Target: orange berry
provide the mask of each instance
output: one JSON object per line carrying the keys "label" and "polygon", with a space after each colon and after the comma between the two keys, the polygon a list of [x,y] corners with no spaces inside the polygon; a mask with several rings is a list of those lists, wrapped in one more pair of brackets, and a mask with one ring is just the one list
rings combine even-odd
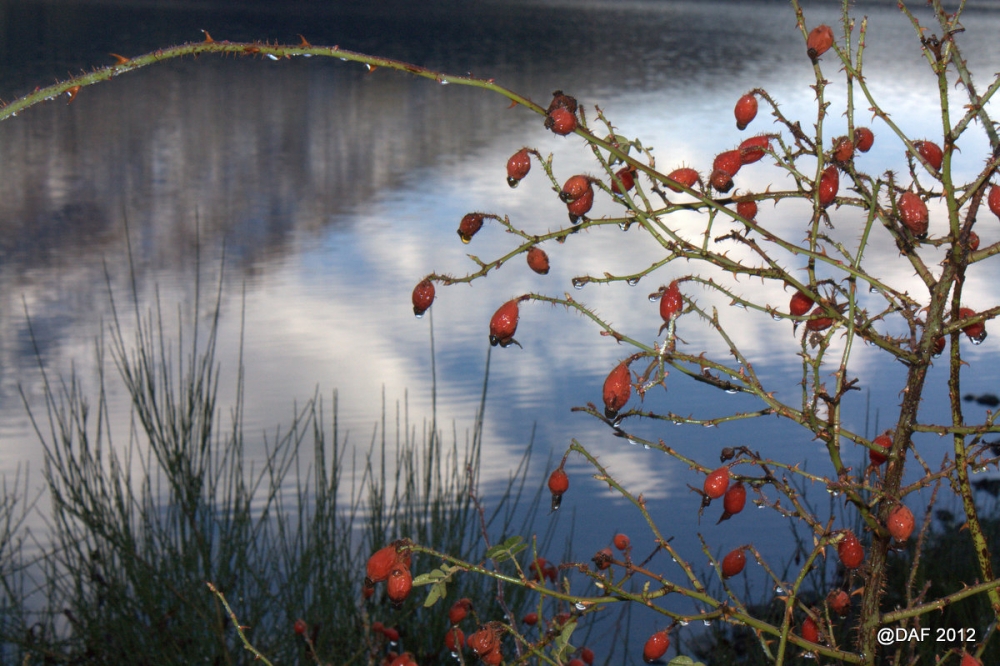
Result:
{"label": "orange berry", "polygon": [[620,533],[615,535],[613,541],[615,546],[618,550],[623,551],[627,550],[630,546],[630,540],[628,536]]}
{"label": "orange berry", "polygon": [[827,25],[819,25],[810,32],[807,38],[807,53],[810,58],[815,61],[818,57],[822,55],[832,47],[834,40],[834,35],[831,27]]}

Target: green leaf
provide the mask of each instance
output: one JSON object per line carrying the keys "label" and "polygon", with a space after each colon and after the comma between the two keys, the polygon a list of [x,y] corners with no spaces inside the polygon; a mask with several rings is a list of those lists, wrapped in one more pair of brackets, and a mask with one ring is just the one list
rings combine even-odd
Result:
{"label": "green leaf", "polygon": [[445,582],[441,581],[432,585],[424,602],[423,606],[426,608],[433,606],[438,600],[447,596],[447,587]]}
{"label": "green leaf", "polygon": [[495,545],[486,551],[485,558],[494,559],[499,562],[510,558],[517,553],[527,547],[526,544],[522,544],[522,536],[516,535],[499,544]]}
{"label": "green leaf", "polygon": [[564,625],[559,636],[555,642],[555,657],[560,662],[565,661],[569,654],[573,652],[575,648],[569,643],[571,637],[577,626],[576,618]]}
{"label": "green leaf", "polygon": [[694,662],[690,657],[686,656],[677,656],[670,661],[667,666],[705,666],[700,662]]}

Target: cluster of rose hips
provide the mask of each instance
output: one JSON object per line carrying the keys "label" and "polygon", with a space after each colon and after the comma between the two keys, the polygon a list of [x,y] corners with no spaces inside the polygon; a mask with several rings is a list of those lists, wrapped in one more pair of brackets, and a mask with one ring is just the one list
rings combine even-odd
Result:
{"label": "cluster of rose hips", "polygon": [[410,569],[411,561],[410,542],[404,538],[380,549],[370,556],[367,565],[363,588],[364,598],[369,598],[374,594],[376,583],[387,582],[387,595],[392,603],[398,606],[409,596],[413,583],[412,575]]}

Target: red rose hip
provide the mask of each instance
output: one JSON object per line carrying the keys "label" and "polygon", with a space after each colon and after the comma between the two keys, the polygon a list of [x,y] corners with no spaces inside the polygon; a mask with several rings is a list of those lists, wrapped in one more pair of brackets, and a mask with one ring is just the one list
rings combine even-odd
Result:
{"label": "red rose hip", "polygon": [[707,475],[703,485],[704,494],[712,499],[717,499],[724,496],[729,486],[729,469],[726,465],[713,471]]}
{"label": "red rose hip", "polygon": [[915,525],[914,517],[909,508],[902,504],[898,504],[890,511],[887,521],[887,528],[891,535],[899,542],[905,542],[913,532]]}
{"label": "red rose hip", "polygon": [[860,127],[855,129],[854,136],[854,142],[855,146],[860,152],[867,153],[873,145],[874,139],[874,135],[870,129],[866,127]]}
{"label": "red rose hip", "polygon": [[755,218],[758,211],[758,206],[755,200],[749,199],[745,199],[737,202],[736,210],[740,216],[748,220],[753,221]]}
{"label": "red rose hip", "polygon": [[[979,345],[986,339],[987,334],[984,322],[976,322],[963,327],[963,331],[974,345]],[[960,308],[958,316],[962,319],[975,316],[977,313],[973,310],[969,308]]]}
{"label": "red rose hip", "polygon": [[937,171],[941,168],[943,161],[943,151],[936,143],[922,140],[913,142],[913,146],[921,157]]}
{"label": "red rose hip", "polygon": [[507,170],[507,183],[512,188],[517,187],[520,181],[526,177],[530,170],[531,166],[530,154],[527,148],[523,148],[515,153],[509,158],[506,166]]}
{"label": "red rose hip", "polygon": [[430,279],[425,279],[416,285],[412,293],[411,298],[414,315],[419,318],[431,307],[435,297],[435,288],[433,283]]}
{"label": "red rose hip", "polygon": [[[629,167],[624,167],[614,174],[621,183],[625,192],[632,190],[635,184],[635,178],[633,170]],[[622,191],[619,187],[618,182],[612,180],[610,189],[615,194],[622,195]]]}
{"label": "red rose hip", "polygon": [[734,113],[738,130],[744,130],[756,116],[758,109],[758,103],[755,95],[749,93],[742,96],[737,102],[734,109]]}
{"label": "red rose hip", "polygon": [[825,207],[830,205],[834,202],[839,190],[839,174],[836,166],[831,165],[822,172],[819,183],[819,201],[820,205]]}
{"label": "red rose hip", "polygon": [[897,208],[900,221],[916,238],[921,239],[927,236],[929,218],[927,206],[919,196],[908,191],[899,196]]}
{"label": "red rose hip", "polygon": [[545,251],[533,245],[527,252],[527,264],[534,272],[543,275],[548,273],[550,269],[549,259]]}
{"label": "red rose hip", "polygon": [[850,610],[850,596],[843,590],[832,590],[827,597],[827,603],[829,607],[833,612],[842,617],[846,616]]}
{"label": "red rose hip", "polygon": [[500,345],[505,348],[511,344],[521,345],[513,337],[516,332],[519,318],[519,299],[512,299],[499,307],[491,319],[489,341],[492,346]]}
{"label": "red rose hip", "polygon": [[569,485],[569,481],[568,476],[561,467],[554,470],[550,475],[548,482],[548,487],[552,495],[551,509],[554,511],[558,509],[561,503],[562,496],[567,492]]}
{"label": "red rose hip", "polygon": [[398,564],[393,567],[387,582],[387,594],[390,600],[395,604],[401,604],[408,596],[412,588],[412,576],[408,567],[402,564]]}
{"label": "red rose hip", "polygon": [[797,291],[790,299],[789,310],[793,316],[803,316],[808,313],[814,303],[813,299],[808,296],[801,291]]}
{"label": "red rose hip", "polygon": [[643,659],[648,663],[655,661],[663,656],[667,651],[670,645],[670,641],[666,631],[658,631],[650,636],[644,644],[643,653]]}
{"label": "red rose hip", "polygon": [[991,212],[1000,217],[1000,186],[993,184],[990,188],[987,199],[988,199],[988,205]]}
{"label": "red rose hip", "polygon": [[819,639],[819,632],[818,627],[813,619],[807,616],[803,621],[801,628],[801,635],[804,640],[814,643],[818,643]]}
{"label": "red rose hip", "polygon": [[681,294],[677,280],[673,280],[661,296],[659,309],[661,317],[666,323],[680,315],[683,305],[683,298]]}
{"label": "red rose hip", "polygon": [[743,548],[738,548],[727,554],[722,560],[721,567],[723,578],[730,578],[737,575],[743,571],[746,563],[746,556]]}
{"label": "red rose hip", "polygon": [[468,244],[472,238],[481,228],[483,224],[484,216],[478,213],[469,213],[462,218],[457,232],[463,243]]}
{"label": "red rose hip", "polygon": [[855,569],[859,567],[864,560],[864,548],[853,532],[848,531],[845,537],[838,543],[838,555],[841,562],[846,569]]}
{"label": "red rose hip", "polygon": [[615,546],[618,550],[623,551],[627,550],[630,546],[630,540],[628,536],[620,533],[615,535],[613,541]]}
{"label": "red rose hip", "polygon": [[831,27],[827,25],[819,25],[810,32],[807,38],[807,54],[814,61],[826,52],[832,47],[834,40],[834,35]]}
{"label": "red rose hip", "polygon": [[885,463],[887,459],[887,455],[879,452],[875,447],[887,452],[891,449],[892,443],[892,438],[889,432],[876,437],[873,441],[873,448],[869,449],[869,457],[871,465],[877,466]]}
{"label": "red rose hip", "polygon": [[742,165],[747,165],[758,161],[763,158],[766,153],[765,151],[770,150],[770,137],[766,135],[760,135],[748,138],[741,143],[738,149]]}
{"label": "red rose hip", "polygon": [[604,382],[603,391],[603,399],[605,406],[605,414],[608,419],[614,419],[630,398],[632,388],[630,372],[626,362],[622,362],[611,371]]}
{"label": "red rose hip", "polygon": [[[691,189],[699,182],[699,176],[698,172],[690,168],[685,167],[674,170],[667,177],[668,181],[672,181]],[[667,184],[668,188],[675,192],[682,192],[681,188],[668,182]]]}
{"label": "red rose hip", "polygon": [[575,114],[563,107],[558,107],[551,110],[547,115],[543,125],[557,135],[565,136],[573,132],[577,126],[577,120]]}

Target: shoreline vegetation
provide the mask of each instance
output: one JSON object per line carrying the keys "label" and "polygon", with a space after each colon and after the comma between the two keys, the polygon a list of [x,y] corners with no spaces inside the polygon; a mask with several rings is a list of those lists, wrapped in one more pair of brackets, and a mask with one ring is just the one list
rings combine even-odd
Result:
{"label": "shoreline vegetation", "polygon": [[[247,460],[242,422],[243,376],[238,372],[235,405],[217,405],[220,369],[215,359],[222,288],[221,275],[210,326],[199,331],[198,320],[172,340],[159,302],[145,312],[135,296],[121,310],[107,284],[114,312],[107,341],[97,341],[97,395],[86,395],[77,376],[50,378],[42,367],[44,404],[31,404],[22,386],[22,396],[45,453],[44,495],[30,496],[27,474],[4,480],[0,500],[0,659],[6,663],[243,663],[247,658],[226,613],[206,582],[232,602],[249,641],[276,663],[307,663],[314,652],[339,663],[373,663],[388,649],[412,651],[426,664],[440,653],[448,619],[414,599],[394,609],[377,597],[367,604],[360,594],[367,555],[402,535],[472,561],[483,559],[484,537],[501,541],[515,534],[533,533],[542,493],[526,487],[531,445],[490,507],[481,502],[479,478],[487,377],[473,426],[462,443],[456,425],[448,442],[434,417],[413,423],[406,405],[385,405],[360,463],[349,453],[338,425],[336,390],[329,406],[319,393],[293,412],[289,424],[264,437],[265,459]],[[477,600],[477,610],[492,615],[496,591],[485,577],[468,576],[455,583],[454,592]],[[115,380],[125,388],[133,406],[127,433],[109,418],[108,394]],[[50,502],[45,535],[25,529],[29,517]],[[510,611],[522,611],[527,594],[513,589],[503,598]],[[550,520],[536,540],[537,549],[550,550],[555,520]],[[395,646],[371,628],[376,623],[399,630]],[[300,618],[309,626],[309,643],[293,630]],[[123,321],[134,316],[134,333]]]}

